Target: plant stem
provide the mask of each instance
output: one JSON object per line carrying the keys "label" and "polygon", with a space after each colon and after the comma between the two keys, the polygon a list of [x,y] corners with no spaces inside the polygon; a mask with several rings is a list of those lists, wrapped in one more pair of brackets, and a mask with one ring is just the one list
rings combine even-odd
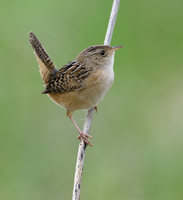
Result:
{"label": "plant stem", "polygon": [[[73,191],[72,200],[80,200],[80,196],[81,182],[83,169],[85,156],[86,144],[81,140],[79,145],[77,157],[75,173],[74,180],[74,184]],[[110,16],[107,30],[104,42],[104,45],[110,45],[114,28],[117,16],[120,0],[114,0]],[[89,133],[90,127],[91,129],[92,120],[94,112],[94,108],[91,108],[88,112],[84,125],[83,129],[83,133]]]}

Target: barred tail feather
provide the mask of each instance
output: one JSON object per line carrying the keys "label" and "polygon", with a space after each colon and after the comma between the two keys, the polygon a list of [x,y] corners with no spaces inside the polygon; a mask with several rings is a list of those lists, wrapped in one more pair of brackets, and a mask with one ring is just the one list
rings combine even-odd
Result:
{"label": "barred tail feather", "polygon": [[45,84],[47,84],[48,83],[50,79],[50,75],[57,71],[52,61],[51,60],[43,47],[40,42],[34,34],[35,33],[31,32],[29,34],[30,39],[29,40],[31,45],[34,50],[36,58],[37,58],[37,63],[38,61],[41,76]]}

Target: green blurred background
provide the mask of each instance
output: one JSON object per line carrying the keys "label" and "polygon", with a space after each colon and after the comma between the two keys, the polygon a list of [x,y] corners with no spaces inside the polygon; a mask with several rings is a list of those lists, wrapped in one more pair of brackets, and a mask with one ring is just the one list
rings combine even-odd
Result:
{"label": "green blurred background", "polygon": [[[88,148],[87,152],[82,184],[81,199],[92,200],[124,200],[183,200],[183,194],[183,42],[183,0],[172,1],[168,0],[143,0],[121,1],[118,17],[111,45],[125,45],[115,55],[115,82],[112,88],[98,108],[98,113],[95,115],[91,132],[94,137],[93,144],[95,148]],[[46,95],[40,95],[43,88],[36,61],[28,41],[28,32],[33,31],[38,37],[57,66],[60,67],[70,61],[83,49],[91,45],[103,43],[112,4],[112,0],[79,0],[75,1],[63,0],[36,0],[26,1],[20,0],[10,1],[0,0],[0,58],[1,62],[0,73],[0,200],[62,200],[71,199],[78,142],[76,138],[77,133],[73,126],[66,116],[65,111],[52,103]],[[78,111],[73,115],[81,127],[86,113]]]}

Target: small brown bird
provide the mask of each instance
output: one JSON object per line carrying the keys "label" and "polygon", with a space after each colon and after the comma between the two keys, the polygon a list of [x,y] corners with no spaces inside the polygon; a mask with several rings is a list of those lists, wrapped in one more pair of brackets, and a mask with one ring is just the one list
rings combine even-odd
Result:
{"label": "small brown bird", "polygon": [[87,138],[93,139],[90,135],[83,133],[79,128],[77,124],[73,119],[72,115],[75,110],[87,110],[93,107],[97,108],[98,103],[104,98],[104,96],[110,88],[113,82],[114,78],[113,66],[114,60],[114,52],[123,46],[118,46],[112,47],[105,45],[98,45],[89,47],[82,51],[78,55],[74,60],[58,70],[56,68],[43,47],[37,38],[31,31],[29,34],[30,38],[30,42],[32,46],[39,65],[40,73],[45,85],[45,89],[41,94],[48,94],[51,100],[57,104],[67,109],[67,115],[75,126],[79,133],[78,139],[83,139],[83,141],[91,146],[92,145]]}

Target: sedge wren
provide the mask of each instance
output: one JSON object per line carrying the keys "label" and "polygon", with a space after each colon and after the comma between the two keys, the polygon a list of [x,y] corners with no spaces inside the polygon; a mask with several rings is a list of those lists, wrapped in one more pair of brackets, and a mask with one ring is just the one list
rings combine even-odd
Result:
{"label": "sedge wren", "polygon": [[67,111],[67,115],[70,119],[76,128],[79,133],[78,138],[83,140],[87,144],[92,145],[88,139],[88,138],[93,139],[89,134],[84,134],[79,128],[77,124],[73,119],[72,115],[75,110],[87,110],[93,107],[97,110],[97,106],[107,92],[110,88],[113,82],[114,78],[114,70],[113,72],[114,55],[115,51],[123,46],[118,46],[112,47],[105,45],[101,45],[91,46],[80,52],[75,59],[64,66],[61,69],[57,70],[55,66],[34,33],[30,32],[29,34],[30,38],[29,40],[34,50],[34,52],[38,62],[41,76],[44,83],[45,89],[41,94],[47,94],[53,102],[60,106],[64,107]]}

